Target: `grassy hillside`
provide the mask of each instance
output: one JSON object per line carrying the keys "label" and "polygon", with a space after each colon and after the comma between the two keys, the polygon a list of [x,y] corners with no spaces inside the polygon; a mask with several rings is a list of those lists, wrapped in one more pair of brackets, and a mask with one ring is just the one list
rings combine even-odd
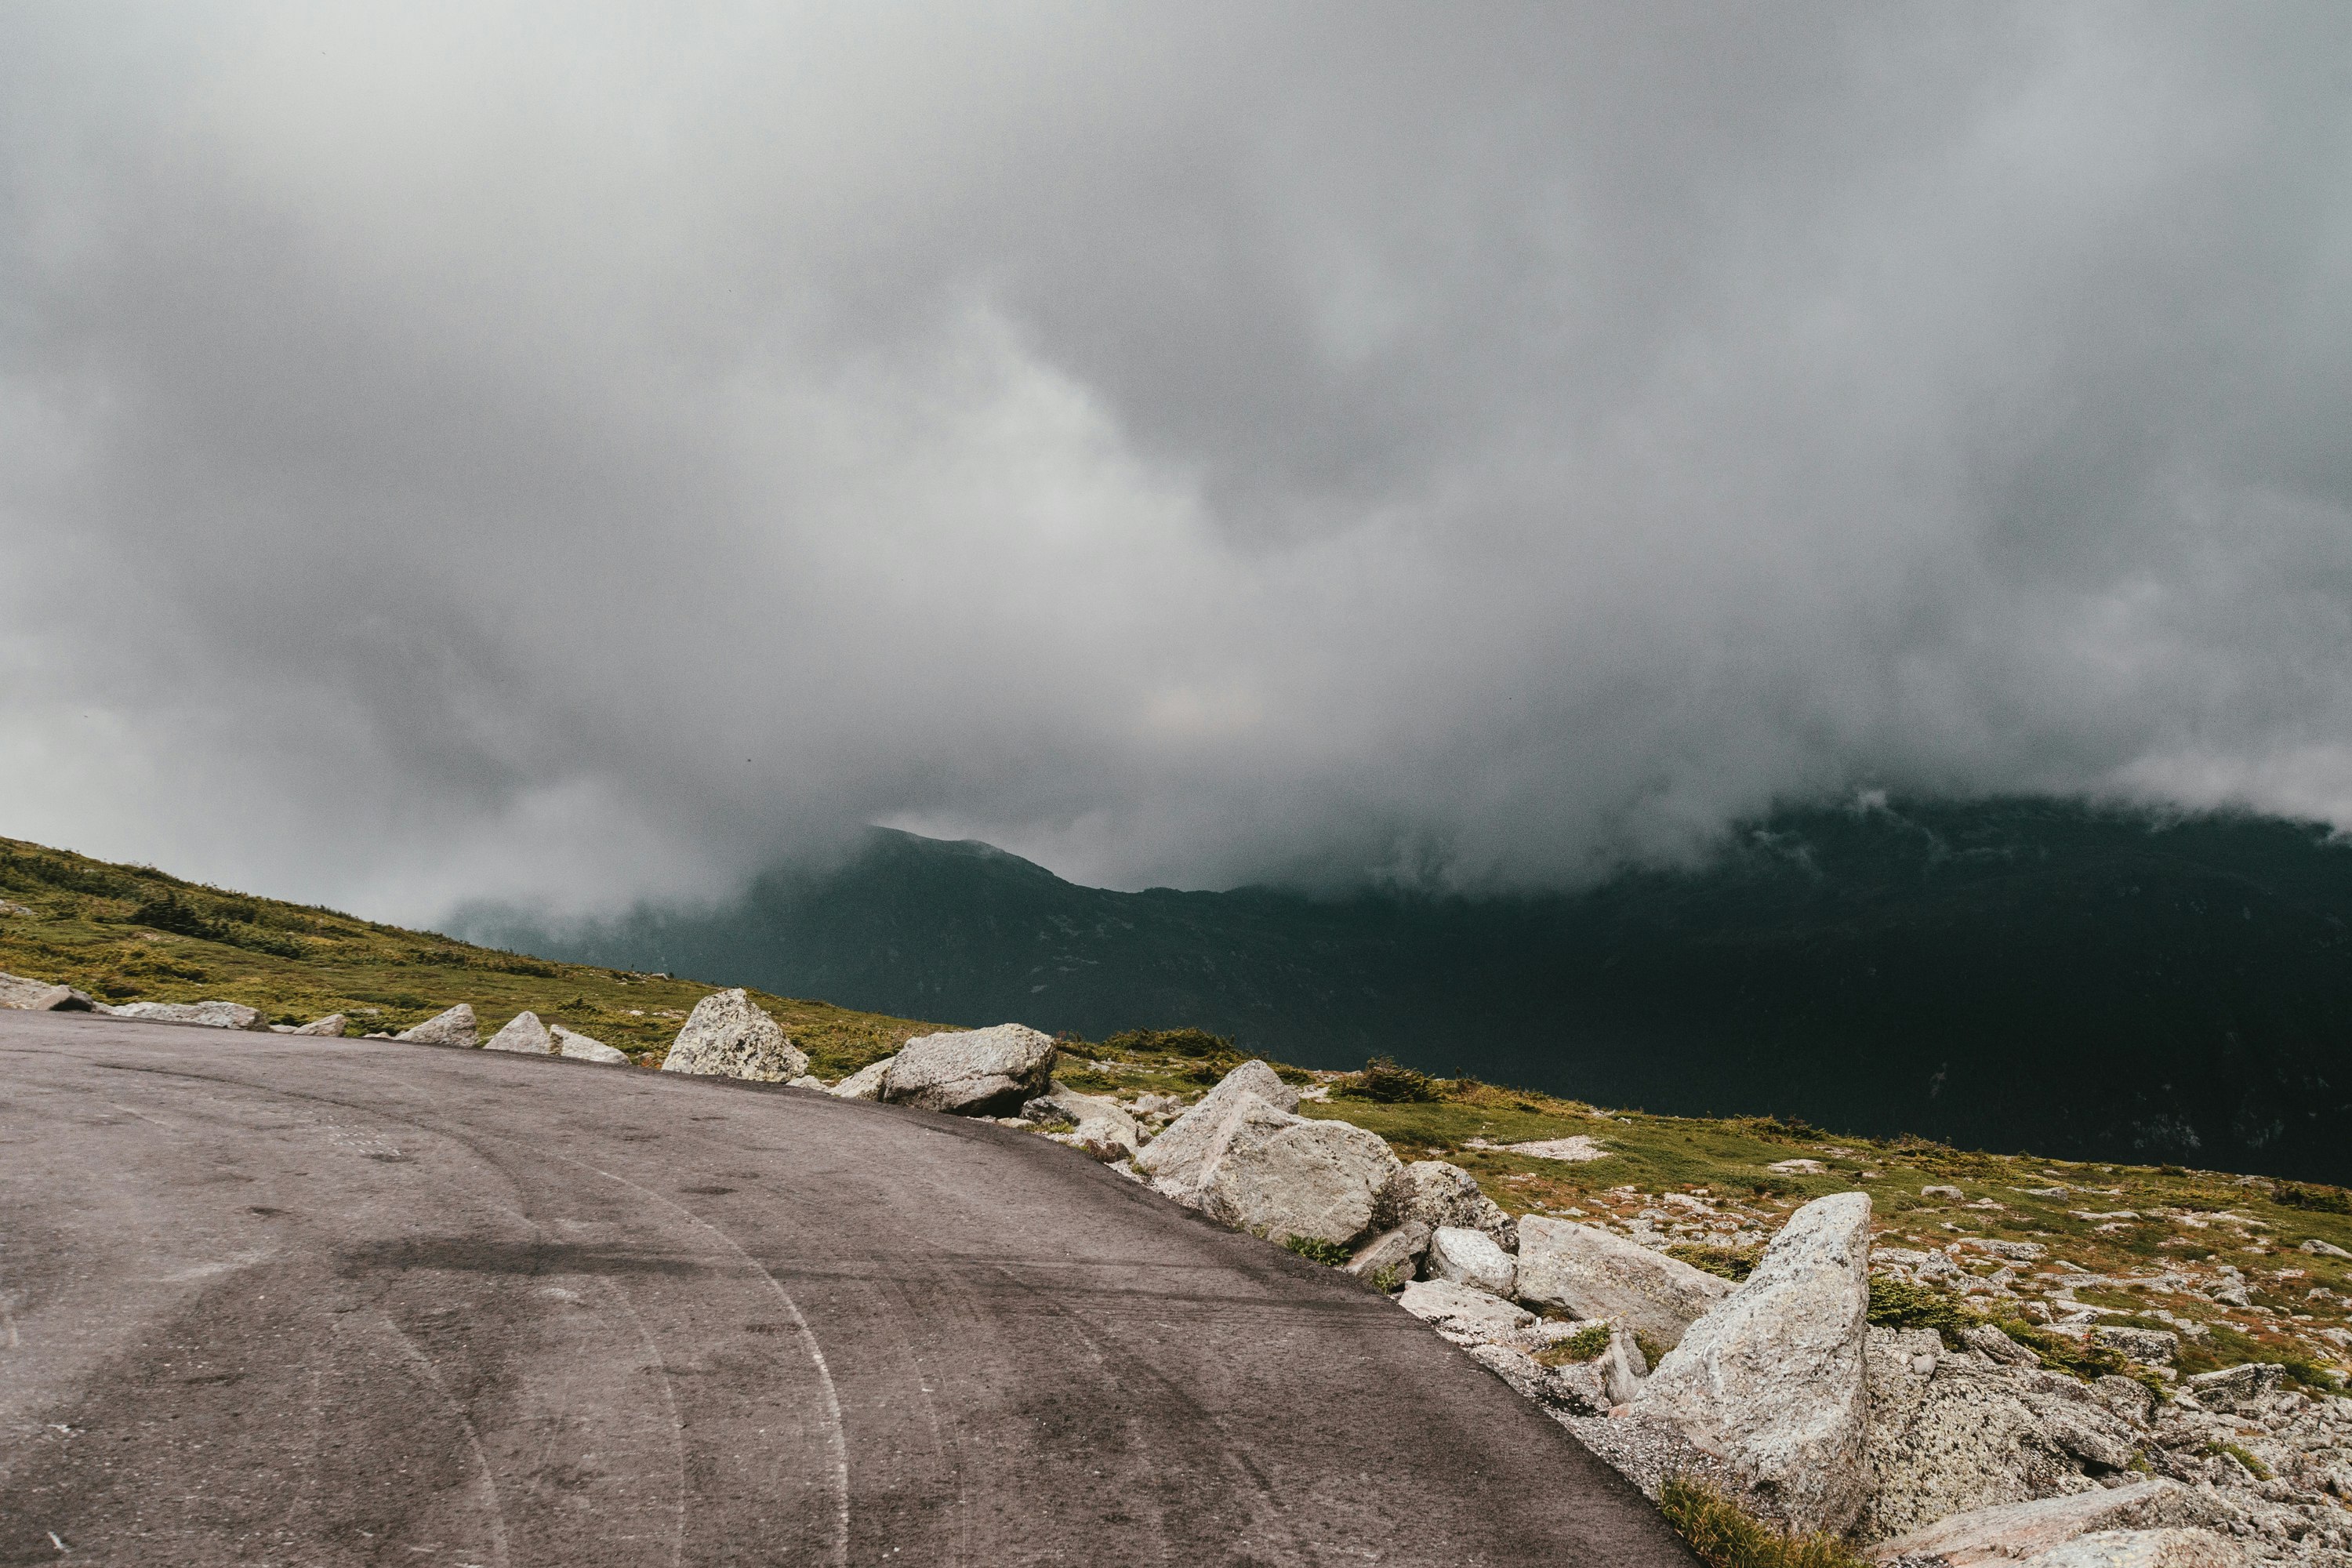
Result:
{"label": "grassy hillside", "polygon": [[[1787,1213],[1812,1196],[1860,1187],[1874,1193],[1881,1246],[1928,1248],[1961,1239],[2035,1244],[2043,1255],[2015,1266],[2007,1298],[1990,1293],[2004,1260],[1986,1252],[1973,1264],[1978,1301],[2033,1321],[2085,1305],[2139,1327],[2193,1327],[2179,1364],[2189,1372],[2251,1359],[2284,1362],[2307,1379],[2324,1380],[2352,1353],[2352,1258],[2302,1247],[2308,1241],[2352,1253],[2352,1194],[2344,1190],[2168,1165],[2071,1162],[1962,1150],[1917,1138],[1864,1139],[1761,1115],[1710,1120],[1616,1110],[1542,1092],[1388,1069],[1348,1075],[1283,1066],[1284,1076],[1309,1087],[1307,1114],[1341,1117],[1382,1134],[1403,1159],[1444,1158],[1463,1165],[1509,1212],[1651,1224],[1684,1258],[1737,1276]],[[524,957],[320,910],[193,885],[164,874],[0,838],[0,971],[74,984],[109,1001],[232,999],[290,1024],[340,1010],[373,1027],[397,1029],[464,1000],[493,1028],[525,1007],[627,1049],[643,1067],[657,1065],[682,1016],[711,986],[688,980]],[[1194,1096],[1243,1059],[1232,1041],[1192,1029],[1067,1040],[1059,1076],[1085,1090]],[[856,1069],[935,1025],[755,992],[830,1079]],[[1507,1144],[1586,1138],[1599,1157],[1577,1163],[1534,1157]],[[1893,1320],[1934,1323],[1948,1300],[1894,1295],[1880,1309]],[[2244,1282],[2244,1305],[2214,1299],[2231,1269]],[[2074,1356],[2068,1342],[2050,1338],[2045,1354]]]}
{"label": "grassy hillside", "polygon": [[[352,1016],[355,1033],[404,1028],[461,1001],[472,1004],[488,1033],[527,1008],[656,1066],[688,1010],[713,987],[687,980],[530,958],[336,912],[195,885],[152,868],[117,865],[22,842],[0,838],[0,898],[21,912],[0,913],[0,971],[77,986],[104,1002],[230,1000],[261,1008],[274,1022],[300,1023],[336,1011]],[[889,1054],[906,1038],[938,1026],[755,992],[827,1077]]]}

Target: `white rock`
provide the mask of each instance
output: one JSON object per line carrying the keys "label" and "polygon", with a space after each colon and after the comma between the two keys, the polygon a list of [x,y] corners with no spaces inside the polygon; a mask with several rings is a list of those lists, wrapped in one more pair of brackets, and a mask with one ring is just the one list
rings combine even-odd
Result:
{"label": "white rock", "polygon": [[2193,1523],[2196,1500],[2188,1489],[2170,1479],[2154,1479],[2111,1489],[2099,1489],[1960,1512],[1873,1546],[1872,1556],[1882,1563],[1902,1559],[1960,1568],[2031,1560],[2087,1534],[2125,1530],[2166,1529]]}
{"label": "white rock", "polygon": [[1386,1276],[1393,1285],[1401,1286],[1416,1279],[1421,1257],[1429,1249],[1432,1229],[1417,1221],[1408,1221],[1377,1236],[1359,1247],[1344,1268],[1349,1274],[1370,1280]]}
{"label": "white rock", "polygon": [[565,1058],[610,1065],[629,1065],[629,1058],[625,1053],[595,1038],[556,1025],[551,1028],[559,1054]]}
{"label": "white rock", "polygon": [[828,1086],[824,1083],[822,1079],[813,1075],[803,1075],[787,1082],[786,1087],[821,1091],[828,1091]]}
{"label": "white rock", "polygon": [[1902,1534],[1953,1514],[2018,1503],[2086,1485],[2014,1384],[2021,1373],[1970,1355],[1949,1355],[1934,1330],[1873,1327],[1867,1336],[1865,1463],[1869,1498],[1857,1533],[1866,1541]]}
{"label": "white rock", "polygon": [[2343,1259],[2352,1259],[2352,1252],[2321,1239],[2312,1238],[2301,1242],[2299,1249],[2306,1254],[2328,1257]]}
{"label": "white rock", "polygon": [[829,1092],[839,1098],[854,1100],[878,1100],[882,1099],[888,1074],[896,1057],[887,1057],[859,1069],[833,1087]]}
{"label": "white rock", "polygon": [[438,1015],[396,1035],[398,1040],[432,1045],[472,1048],[478,1044],[478,1028],[475,1012],[468,1004],[461,1003]]}
{"label": "white rock", "polygon": [[2000,1363],[2022,1366],[2038,1366],[2042,1359],[2035,1352],[2013,1340],[1997,1325],[1984,1323],[1975,1325],[1965,1331],[1961,1337],[1969,1347]]}
{"label": "white rock", "polygon": [[1441,1161],[1418,1161],[1405,1165],[1383,1199],[1382,1222],[1390,1225],[1415,1219],[1432,1227],[1451,1226],[1476,1229],[1489,1235],[1504,1250],[1516,1252],[1518,1243],[1516,1225],[1506,1211],[1485,1194],[1470,1173],[1455,1164]]}
{"label": "white rock", "polygon": [[1502,1340],[1535,1323],[1534,1314],[1486,1292],[1448,1281],[1416,1281],[1406,1285],[1398,1300],[1406,1311],[1453,1336],[1486,1341]]}
{"label": "white rock", "polygon": [[1592,1364],[1601,1378],[1611,1406],[1629,1405],[1636,1399],[1650,1369],[1633,1333],[1623,1324],[1612,1324],[1608,1346]]}
{"label": "white rock", "polygon": [[295,1028],[291,1031],[294,1035],[322,1037],[341,1037],[345,1034],[349,1021],[343,1013],[333,1013]]}
{"label": "white rock", "polygon": [[0,1009],[40,1011],[93,1011],[97,1006],[89,995],[68,986],[0,973]]}
{"label": "white rock", "polygon": [[1045,1089],[1056,1048],[1051,1037],[1025,1026],[1009,1023],[984,1029],[940,1033],[910,1038],[896,1056],[881,1098],[922,1109],[974,1116],[1008,1114]]}
{"label": "white rock", "polygon": [[1112,1159],[1132,1159],[1142,1147],[1139,1127],[1132,1115],[1112,1099],[1084,1094],[1055,1081],[1045,1095],[1026,1102],[1022,1115],[1038,1123],[1067,1125],[1066,1141]]}
{"label": "white rock", "polygon": [[2120,1325],[2099,1324],[2093,1327],[2090,1336],[2094,1343],[2120,1352],[2133,1361],[2151,1364],[2169,1363],[2177,1358],[2179,1338],[2177,1332]]}
{"label": "white rock", "polygon": [[2063,1545],[2026,1559],[2021,1568],[2242,1568],[2247,1558],[2235,1543],[2216,1533],[2200,1529],[2165,1529],[2153,1531],[2102,1531],[2083,1535]]}
{"label": "white rock", "polygon": [[483,1049],[543,1056],[551,1053],[554,1046],[553,1037],[534,1012],[525,1010],[518,1015],[484,1043]]}
{"label": "white rock", "polygon": [[1305,1120],[1257,1101],[1266,1114],[1237,1117],[1221,1156],[1215,1161],[1201,1191],[1201,1209],[1219,1220],[1279,1243],[1300,1237],[1341,1244],[1352,1242],[1370,1227],[1380,1198],[1400,1168],[1400,1162],[1379,1135],[1343,1121]]}
{"label": "white rock", "polygon": [[735,988],[707,994],[697,1004],[666,1055],[660,1070],[705,1076],[722,1076],[754,1081],[785,1083],[808,1072],[809,1061],[772,1017],[751,1001],[745,989]]}
{"label": "white rock", "polygon": [[1864,1506],[1864,1356],[1870,1198],[1850,1192],[1815,1200],[1798,1210],[1769,1244],[1750,1278],[1687,1331],[1643,1384],[1638,1403],[1644,1414],[1671,1423],[1699,1448],[1718,1457],[1738,1476],[1750,1506],[1800,1531],[1843,1531]]}
{"label": "white rock", "polygon": [[267,1016],[252,1007],[224,1001],[206,1001],[192,1004],[133,1003],[108,1009],[115,1016],[197,1025],[205,1026],[253,1031],[267,1031]]}
{"label": "white rock", "polygon": [[1136,1168],[1162,1191],[1182,1201],[1197,1204],[1212,1166],[1226,1147],[1233,1129],[1227,1124],[1243,1112],[1244,1100],[1284,1115],[1296,1110],[1298,1097],[1263,1060],[1252,1060],[1236,1067],[1191,1108],[1157,1135],[1135,1160]]}
{"label": "white rock", "polygon": [[1733,1293],[1733,1283],[1596,1227],[1533,1215],[1519,1219],[1517,1293],[1523,1300],[1560,1307],[1578,1316],[1621,1322],[1664,1348],[1677,1343],[1689,1325]]}
{"label": "white rock", "polygon": [[1511,1255],[1505,1253],[1488,1235],[1478,1230],[1451,1226],[1437,1227],[1432,1235],[1424,1271],[1430,1279],[1456,1281],[1507,1298],[1514,1296],[1517,1268]]}

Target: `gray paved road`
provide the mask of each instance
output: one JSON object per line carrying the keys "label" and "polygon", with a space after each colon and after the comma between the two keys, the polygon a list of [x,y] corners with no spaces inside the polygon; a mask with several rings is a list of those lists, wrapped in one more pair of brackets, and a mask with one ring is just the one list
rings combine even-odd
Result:
{"label": "gray paved road", "polygon": [[795,1091],[384,1042],[310,1040],[68,1016],[0,1013],[0,1563],[507,1565],[541,1564],[1690,1564],[1647,1506],[1556,1426],[1385,1300],[1251,1238],[1220,1231],[1065,1149],[1000,1128]]}

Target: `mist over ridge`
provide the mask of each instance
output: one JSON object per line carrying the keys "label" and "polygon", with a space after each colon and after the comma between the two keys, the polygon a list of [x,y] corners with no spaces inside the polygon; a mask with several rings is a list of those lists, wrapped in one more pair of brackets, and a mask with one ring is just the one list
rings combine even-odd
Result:
{"label": "mist over ridge", "polygon": [[1384,1053],[1417,1067],[1683,1115],[1781,1113],[1853,1133],[1914,1132],[1977,1147],[2352,1180],[2352,847],[2324,825],[2238,814],[2158,814],[2044,797],[1788,807],[1748,823],[1698,866],[1626,872],[1577,893],[1468,897],[1371,887],[1324,897],[1260,886],[1218,893],[1085,889],[993,847],[876,830],[860,855],[830,870],[774,873],[730,904],[567,924],[478,906],[457,921],[460,936],[549,956],[686,975],[965,1026],[1014,1020],[1099,1039],[1123,1028],[1202,1026],[1278,1059],[1343,1068]]}

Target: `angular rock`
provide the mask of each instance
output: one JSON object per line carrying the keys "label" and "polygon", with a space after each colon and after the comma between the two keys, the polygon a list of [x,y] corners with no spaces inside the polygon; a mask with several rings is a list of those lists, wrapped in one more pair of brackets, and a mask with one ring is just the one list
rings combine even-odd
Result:
{"label": "angular rock", "polygon": [[2099,1489],[1957,1513],[1873,1546],[1870,1555],[1879,1563],[1903,1562],[1937,1568],[1965,1568],[2029,1560],[2092,1532],[2190,1527],[2210,1517],[2187,1488],[2168,1479],[2157,1479],[2110,1489]]}
{"label": "angular rock", "polygon": [[461,1003],[397,1035],[397,1040],[431,1045],[471,1048],[478,1044],[478,1028],[475,1012],[468,1004]]}
{"label": "angular rock", "polygon": [[1643,1385],[1637,1403],[1646,1415],[1670,1422],[1698,1447],[1720,1458],[1738,1478],[1751,1507],[1801,1532],[1843,1531],[1858,1518],[1866,1498],[1863,1477],[1869,1196],[1850,1192],[1819,1199],[1800,1208],[1775,1237],[1748,1280],[1688,1330]]}
{"label": "angular rock", "polygon": [[341,1037],[345,1034],[349,1021],[344,1014],[333,1013],[290,1030],[293,1035],[321,1037]]}
{"label": "angular rock", "polygon": [[1528,1215],[1519,1220],[1517,1292],[1520,1299],[1562,1308],[1577,1316],[1621,1322],[1662,1346],[1675,1346],[1689,1325],[1733,1293],[1734,1284],[1597,1227]]}
{"label": "angular rock", "polygon": [[1969,1346],[1998,1363],[2021,1366],[2040,1366],[2042,1358],[2027,1346],[2020,1344],[1996,1325],[1987,1323],[1975,1325],[1964,1331],[1961,1337]]}
{"label": "angular rock", "polygon": [[1380,1234],[1359,1247],[1344,1268],[1347,1273],[1371,1281],[1386,1276],[1393,1286],[1400,1287],[1413,1280],[1419,1272],[1420,1259],[1428,1249],[1432,1234],[1430,1228],[1417,1221],[1410,1221]]}
{"label": "angular rock", "polygon": [[2208,1408],[2234,1408],[2248,1405],[2281,1388],[2285,1381],[2285,1367],[2273,1363],[2247,1363],[2190,1376],[2187,1381],[2189,1388]]}
{"label": "angular rock", "polygon": [[1536,1322],[1534,1314],[1487,1293],[1448,1281],[1417,1281],[1407,1285],[1397,1301],[1406,1311],[1454,1337],[1485,1341],[1501,1340]]}
{"label": "angular rock", "polygon": [[808,1072],[808,1058],[793,1044],[775,1020],[750,1000],[745,989],[735,988],[709,994],[698,1001],[667,1051],[660,1070],[704,1076],[719,1076],[762,1082],[785,1083]]}
{"label": "angular rock", "polygon": [[268,1020],[258,1010],[238,1004],[215,1000],[191,1004],[132,1003],[108,1009],[115,1016],[240,1030],[267,1031]]}
{"label": "angular rock", "polygon": [[1055,1081],[1045,1095],[1028,1101],[1022,1109],[1023,1117],[1041,1124],[1068,1127],[1067,1140],[1102,1157],[1131,1160],[1141,1149],[1141,1131],[1133,1116],[1111,1098],[1083,1094]]}
{"label": "angular rock", "polygon": [[1137,1158],[1135,1167],[1162,1191],[1181,1201],[1196,1202],[1213,1163],[1223,1153],[1234,1130],[1229,1124],[1255,1106],[1285,1115],[1297,1110],[1297,1095],[1264,1061],[1251,1060],[1237,1067],[1151,1141]]}
{"label": "angular rock", "polygon": [[595,1038],[556,1025],[551,1031],[559,1055],[567,1058],[622,1066],[629,1065],[629,1058],[623,1052]]}
{"label": "angular rock", "polygon": [[[1400,1168],[1400,1162],[1379,1135],[1346,1122],[1299,1119],[1258,1101],[1266,1114],[1238,1117],[1201,1191],[1200,1207],[1214,1218],[1279,1243],[1300,1237],[1341,1244],[1352,1242],[1370,1228],[1378,1201]],[[1160,1146],[1157,1140],[1143,1152],[1147,1157]]]}
{"label": "angular rock", "polygon": [[2100,1324],[2094,1327],[2090,1337],[2094,1343],[2120,1352],[2131,1360],[2146,1364],[2165,1364],[2172,1363],[2178,1355],[2179,1336],[2176,1332],[2119,1325]]}
{"label": "angular rock", "polygon": [[0,973],[0,1008],[14,1010],[47,1011],[93,1011],[97,1005],[88,994],[68,986]]}
{"label": "angular rock", "polygon": [[909,1038],[896,1058],[882,1095],[885,1100],[926,1110],[973,1116],[1006,1115],[1045,1089],[1056,1047],[1051,1036],[1018,1024],[1008,1023],[984,1029],[942,1033]]}
{"label": "angular rock", "polygon": [[878,1100],[882,1099],[888,1074],[896,1057],[886,1057],[861,1068],[834,1086],[829,1091],[835,1097],[853,1100]]}
{"label": "angular rock", "polygon": [[1507,1299],[1516,1294],[1517,1263],[1487,1234],[1477,1230],[1451,1226],[1438,1227],[1433,1232],[1423,1272],[1431,1279],[1454,1280]]}
{"label": "angular rock", "polygon": [[1622,1324],[1611,1325],[1609,1345],[1592,1363],[1612,1406],[1634,1402],[1650,1370],[1633,1333]]}
{"label": "angular rock", "polygon": [[2083,1535],[2063,1545],[2026,1559],[2021,1568],[2242,1568],[2246,1556],[2234,1542],[2212,1531],[2198,1529],[2165,1529],[2153,1531],[2102,1531]]}
{"label": "angular rock", "polygon": [[1517,1250],[1517,1229],[1509,1215],[1481,1191],[1473,1176],[1458,1166],[1443,1161],[1419,1161],[1404,1165],[1390,1192],[1383,1195],[1381,1222],[1385,1227],[1414,1220],[1432,1227],[1463,1227],[1485,1232],[1507,1252]]}
{"label": "angular rock", "polygon": [[549,1030],[534,1012],[525,1010],[518,1015],[484,1043],[483,1049],[543,1056],[551,1053],[554,1046],[554,1040]]}
{"label": "angular rock", "polygon": [[828,1088],[822,1079],[812,1075],[803,1075],[787,1082],[786,1087],[821,1091],[828,1091]]}

